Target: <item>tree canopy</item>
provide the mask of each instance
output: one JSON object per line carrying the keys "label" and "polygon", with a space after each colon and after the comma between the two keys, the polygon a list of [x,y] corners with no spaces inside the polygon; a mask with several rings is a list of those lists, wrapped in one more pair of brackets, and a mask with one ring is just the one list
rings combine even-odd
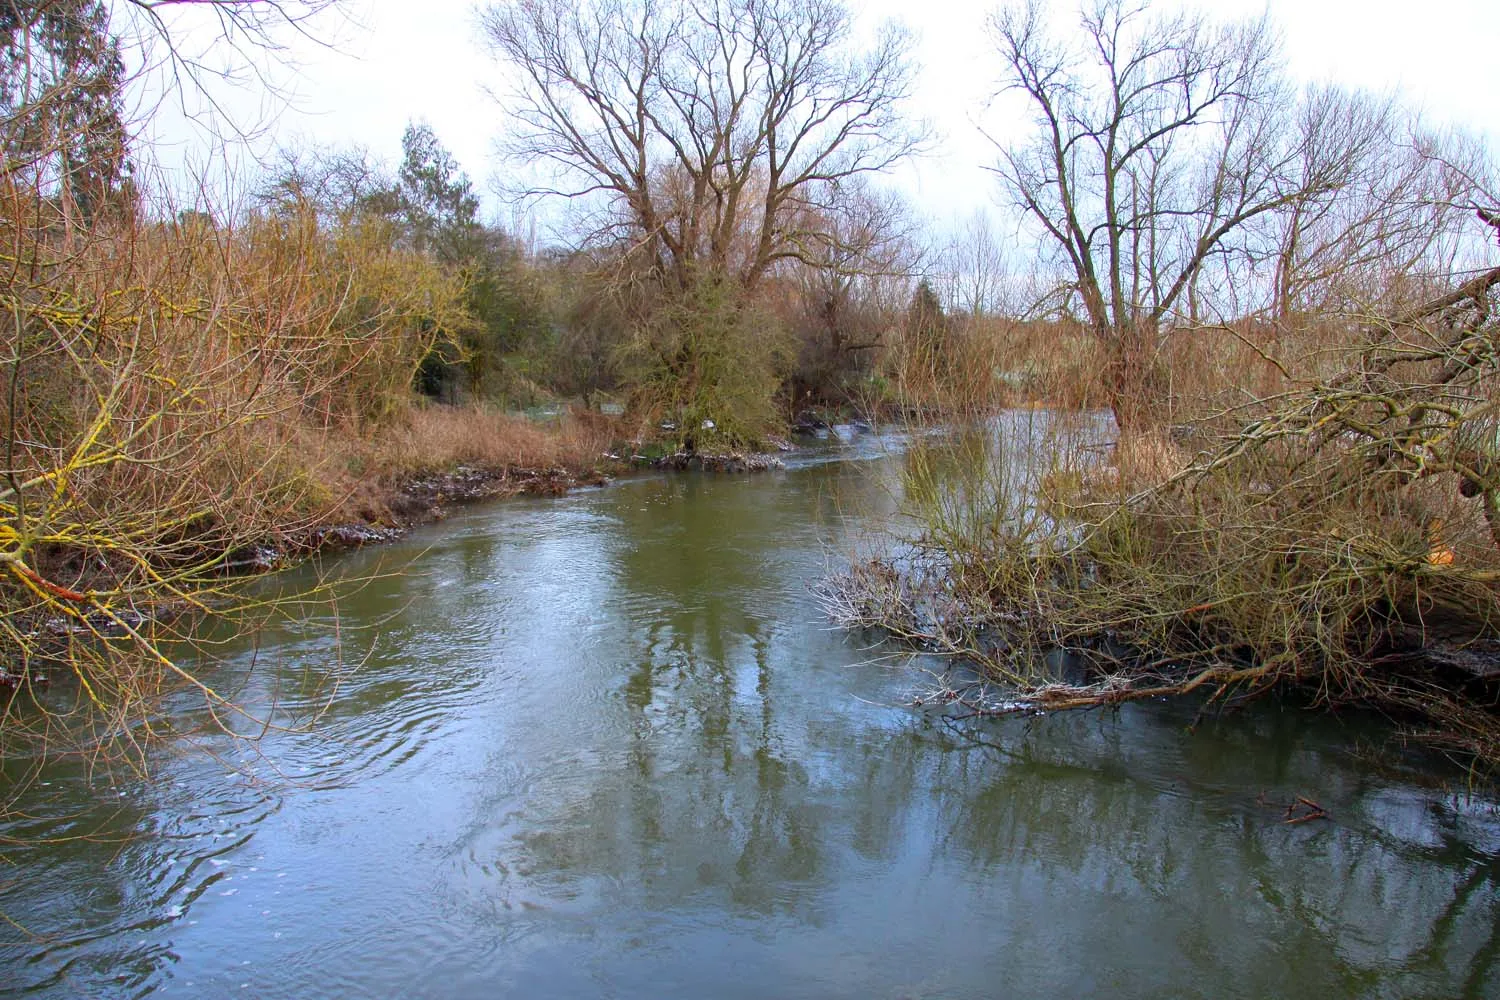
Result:
{"label": "tree canopy", "polygon": [[88,213],[109,193],[118,187],[128,172],[128,144],[120,94],[126,77],[118,40],[110,31],[108,7],[100,0],[58,0],[48,3],[0,3],[0,131],[9,168],[29,176],[37,189],[60,196],[66,211]]}
{"label": "tree canopy", "polygon": [[903,116],[912,72],[909,36],[892,23],[881,27],[867,47],[853,44],[849,11],[835,0],[582,0],[508,0],[490,5],[483,14],[483,29],[494,51],[513,72],[514,87],[499,96],[512,117],[510,152],[518,161],[547,169],[524,193],[587,203],[585,239],[633,248],[655,273],[684,288],[706,273],[730,278],[751,288],[780,260],[816,260],[839,236],[827,218],[854,180],[901,162],[918,148],[922,134]]}

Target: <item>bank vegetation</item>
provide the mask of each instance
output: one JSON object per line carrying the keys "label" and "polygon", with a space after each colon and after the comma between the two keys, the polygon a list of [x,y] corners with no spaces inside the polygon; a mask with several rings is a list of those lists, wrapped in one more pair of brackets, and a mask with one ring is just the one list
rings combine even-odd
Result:
{"label": "bank vegetation", "polygon": [[846,626],[875,628],[978,669],[973,683],[944,682],[928,695],[966,718],[1112,706],[1137,700],[1190,695],[1215,712],[1272,694],[1327,708],[1357,706],[1387,714],[1405,731],[1488,768],[1500,761],[1500,635],[1496,635],[1500,550],[1497,449],[1496,203],[1486,151],[1460,135],[1430,131],[1395,102],[1323,88],[1294,89],[1279,72],[1274,36],[1265,20],[1228,24],[1108,2],[1088,7],[1066,35],[1034,4],[1003,8],[989,22],[1007,90],[1032,117],[1032,137],[999,149],[997,174],[1050,256],[1054,281],[1040,289],[1054,342],[1037,345],[1027,362],[1044,399],[1108,408],[1106,421],[989,422],[977,408],[977,431],[908,456],[903,486],[914,527],[905,543],[828,582],[825,603]]}

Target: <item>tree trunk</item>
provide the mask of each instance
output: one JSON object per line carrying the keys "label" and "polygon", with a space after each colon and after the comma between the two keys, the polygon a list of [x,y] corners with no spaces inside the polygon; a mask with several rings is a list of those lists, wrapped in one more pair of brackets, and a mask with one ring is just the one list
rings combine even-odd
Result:
{"label": "tree trunk", "polygon": [[1157,426],[1166,419],[1169,403],[1166,381],[1157,357],[1155,329],[1147,325],[1132,324],[1115,331],[1111,340],[1106,375],[1110,403],[1117,425],[1122,432]]}

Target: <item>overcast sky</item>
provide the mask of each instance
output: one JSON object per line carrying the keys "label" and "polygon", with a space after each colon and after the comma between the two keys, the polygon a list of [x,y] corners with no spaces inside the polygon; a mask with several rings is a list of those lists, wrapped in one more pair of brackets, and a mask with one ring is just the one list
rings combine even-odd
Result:
{"label": "overcast sky", "polygon": [[[493,150],[505,120],[483,89],[498,73],[479,36],[474,4],[465,0],[348,0],[345,19],[317,26],[329,47],[295,43],[296,73],[282,73],[294,99],[267,130],[275,141],[364,146],[391,164],[399,159],[401,134],[408,120],[425,119],[482,191],[500,167]],[[1430,120],[1500,138],[1500,0],[1427,0],[1420,4],[1370,0],[1212,0],[1195,5],[1216,17],[1253,16],[1266,9],[1283,34],[1288,65],[1296,77],[1383,92],[1398,91]],[[983,169],[994,153],[974,125],[982,120],[991,131],[1003,131],[1005,123],[984,116],[999,68],[983,24],[994,3],[969,0],[874,0],[853,6],[862,18],[897,17],[917,35],[920,68],[914,111],[932,122],[941,137],[935,152],[892,179],[926,216],[943,226],[995,202],[995,181]],[[157,137],[167,140],[166,163],[202,159],[203,138],[169,122],[158,125]],[[239,113],[253,117],[260,106],[244,88]],[[1054,20],[1065,24],[1077,3],[1060,1]],[[489,213],[504,218],[498,199],[485,196]]]}

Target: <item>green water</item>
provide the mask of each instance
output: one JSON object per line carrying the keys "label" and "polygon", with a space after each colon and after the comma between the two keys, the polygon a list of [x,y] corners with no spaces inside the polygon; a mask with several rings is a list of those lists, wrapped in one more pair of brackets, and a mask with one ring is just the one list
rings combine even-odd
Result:
{"label": "green water", "polygon": [[[30,933],[0,926],[0,994],[55,997],[176,996],[199,997],[1374,997],[1499,995],[1500,817],[1494,800],[1462,792],[1461,775],[1428,762],[1377,770],[1366,750],[1382,728],[1270,707],[1190,729],[1191,706],[1142,705],[1111,713],[1002,721],[979,731],[989,748],[950,733],[938,717],[903,706],[921,675],[881,658],[884,650],[827,628],[808,590],[892,501],[893,459],[870,443],[797,459],[787,471],[756,476],[644,478],[558,499],[514,501],[468,510],[399,544],[338,559],[343,574],[385,573],[311,623],[266,629],[210,670],[251,709],[282,724],[249,746],[203,731],[151,751],[149,780],[59,761],[19,792],[0,852],[3,913]],[[1332,819],[1288,826],[1283,809],[1298,794],[1320,801]]]}

